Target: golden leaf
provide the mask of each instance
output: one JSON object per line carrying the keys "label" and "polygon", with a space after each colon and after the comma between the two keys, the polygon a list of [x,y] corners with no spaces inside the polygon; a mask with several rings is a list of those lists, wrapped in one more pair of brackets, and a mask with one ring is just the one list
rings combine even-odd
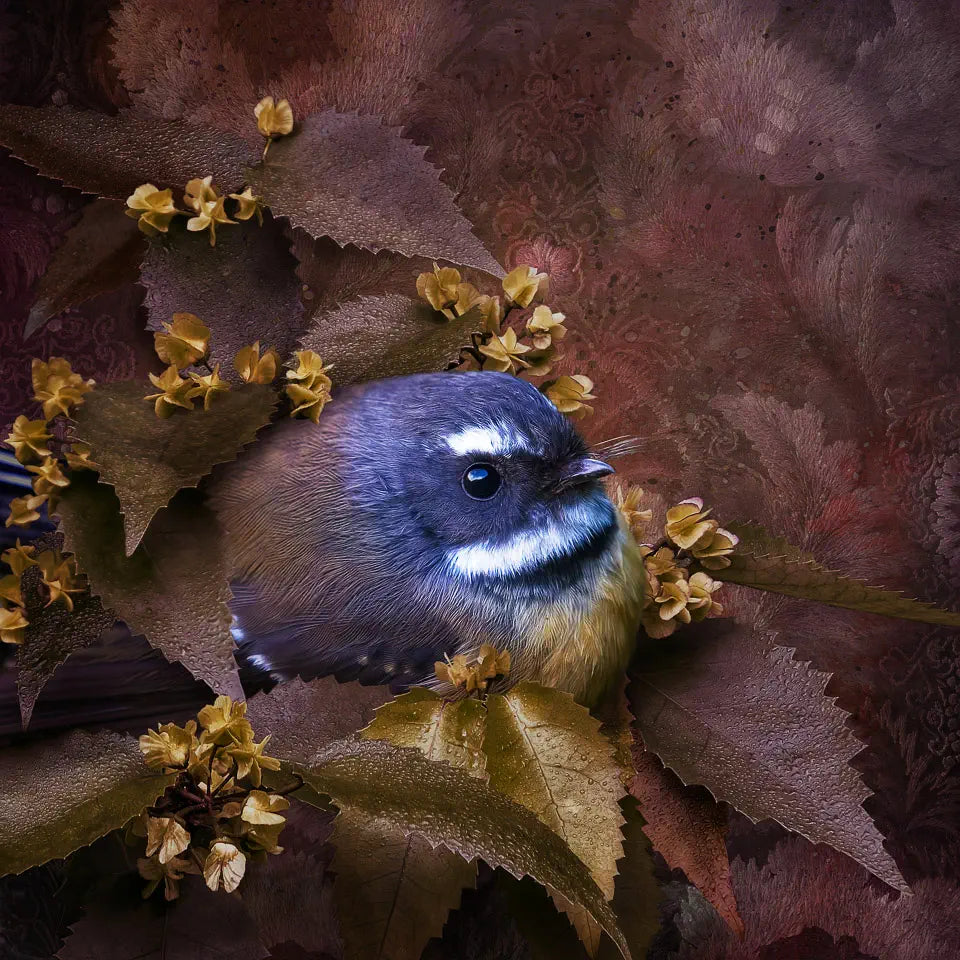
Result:
{"label": "golden leaf", "polygon": [[190,844],[190,834],[181,823],[172,817],[166,817],[158,818],[150,817],[147,826],[147,836],[146,855],[150,857],[157,853],[160,863],[166,863],[187,849]]}
{"label": "golden leaf", "polygon": [[10,433],[6,439],[6,444],[12,448],[17,459],[21,463],[27,463],[34,459],[47,457],[52,454],[45,442],[53,437],[47,430],[47,423],[43,420],[29,420],[25,415],[20,415],[15,420]]}
{"label": "golden leaf", "polygon": [[211,331],[198,317],[190,313],[174,313],[171,322],[162,322],[165,332],[156,332],[154,336],[155,350],[161,360],[173,366],[178,370],[191,365],[204,358],[208,354]]}
{"label": "golden leaf", "polygon": [[507,301],[521,307],[528,307],[541,288],[546,292],[548,281],[547,274],[537,272],[536,268],[525,265],[519,265],[502,280],[502,285]]}
{"label": "golden leaf", "polygon": [[244,875],[246,864],[246,856],[232,843],[225,840],[219,840],[212,845],[204,864],[203,875],[207,885],[213,892],[221,888],[229,894],[236,890]]}

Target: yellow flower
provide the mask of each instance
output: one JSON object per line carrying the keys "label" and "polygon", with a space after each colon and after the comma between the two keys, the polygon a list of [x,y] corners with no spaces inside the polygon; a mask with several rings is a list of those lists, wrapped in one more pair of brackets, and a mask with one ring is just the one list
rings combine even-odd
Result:
{"label": "yellow flower", "polygon": [[502,281],[502,286],[508,302],[515,304],[521,307],[527,307],[532,301],[541,287],[546,293],[548,277],[546,273],[538,273],[534,267],[524,265],[520,265],[510,272]]}
{"label": "yellow flower", "polygon": [[286,393],[293,405],[290,417],[303,416],[317,423],[322,410],[331,397],[332,382],[325,372],[332,366],[324,366],[321,357],[311,350],[296,352],[298,366],[296,370],[287,370],[286,377],[293,382],[286,385]]}
{"label": "yellow flower", "polygon": [[29,624],[22,609],[18,607],[8,609],[0,607],[0,642],[15,644],[23,644],[24,636],[24,630]]}
{"label": "yellow flower", "polygon": [[278,812],[288,809],[291,803],[284,797],[257,790],[252,790],[246,799],[241,814],[241,818],[244,822],[256,825],[266,825],[271,826],[285,823],[285,818]]}
{"label": "yellow flower", "polygon": [[46,495],[33,495],[14,499],[10,501],[10,512],[5,522],[5,527],[16,526],[24,527],[40,518],[39,508],[48,500]]}
{"label": "yellow flower", "polygon": [[691,620],[691,616],[688,606],[690,599],[690,587],[688,581],[683,579],[670,582],[662,582],[660,591],[654,600],[659,606],[659,619],[666,621],[675,619],[684,624],[688,624]]}
{"label": "yellow flower", "polygon": [[475,672],[470,666],[465,655],[457,654],[449,662],[435,662],[435,674],[440,681],[456,686],[465,686],[469,691],[468,683],[473,679],[473,690],[476,686]]}
{"label": "yellow flower", "polygon": [[692,547],[692,554],[704,568],[715,570],[723,569],[731,565],[730,557],[739,541],[738,536],[719,527],[711,533],[706,534]]}
{"label": "yellow flower", "polygon": [[246,858],[239,848],[229,841],[225,840],[219,840],[212,845],[204,864],[203,873],[207,886],[214,892],[221,888],[228,893],[235,891],[244,876],[246,863]]}
{"label": "yellow flower", "polygon": [[691,498],[681,502],[667,511],[664,531],[666,536],[681,549],[690,549],[708,534],[713,534],[718,528],[717,521],[707,520],[710,510],[703,510],[703,501],[699,498]]}
{"label": "yellow flower", "polygon": [[264,384],[269,384],[275,379],[279,363],[279,357],[275,349],[268,349],[261,357],[260,352],[260,340],[252,345],[244,348],[237,352],[234,361],[234,368],[245,382]]}
{"label": "yellow flower", "polygon": [[179,894],[179,882],[185,874],[195,874],[200,872],[199,867],[191,860],[187,858],[176,857],[162,864],[157,856],[147,858],[138,858],[137,863],[138,871],[141,877],[148,882],[142,893],[144,900],[153,894],[162,880],[164,884],[164,895],[166,900],[171,901],[177,898]]}
{"label": "yellow flower", "polygon": [[658,579],[672,581],[684,578],[684,570],[677,566],[674,551],[667,547],[662,547],[654,553],[648,545],[641,545],[640,550],[647,570]]}
{"label": "yellow flower", "polygon": [[[474,307],[478,309],[483,320],[482,330],[486,333],[495,333],[499,332],[502,315],[499,297],[492,297],[481,293],[471,283],[464,282],[457,284],[457,299],[452,308],[448,307],[441,310],[450,320],[457,316],[462,316]],[[428,273],[422,277],[431,277]]]}
{"label": "yellow flower", "polygon": [[212,183],[212,174],[202,179],[196,178],[189,180],[185,188],[184,202],[190,209],[197,213],[201,212],[203,203],[217,200],[220,195]]}
{"label": "yellow flower", "polygon": [[33,545],[22,545],[18,537],[15,546],[7,549],[0,556],[0,560],[8,565],[15,576],[20,577],[27,568],[35,566],[37,562],[34,557],[36,550]]}
{"label": "yellow flower", "polygon": [[547,376],[551,371],[554,363],[562,359],[553,346],[549,346],[545,349],[532,350],[525,358],[528,364],[526,370],[527,376],[538,377]]}
{"label": "yellow flower", "polygon": [[172,415],[177,406],[189,410],[193,409],[192,394],[195,385],[188,379],[181,378],[176,365],[170,365],[162,375],[149,374],[150,381],[162,392],[147,396],[143,399],[155,401],[155,414],[161,418],[166,418]]}
{"label": "yellow flower", "polygon": [[597,399],[591,392],[594,386],[593,382],[587,377],[583,375],[575,375],[561,377],[546,387],[545,394],[554,404],[560,412],[575,417],[579,417],[593,413],[593,408],[584,401]]}
{"label": "yellow flower", "polygon": [[72,469],[90,469],[95,470],[99,469],[99,465],[90,459],[91,449],[89,445],[81,442],[74,442],[69,449],[64,451],[64,457],[68,466]]}
{"label": "yellow flower", "polygon": [[261,849],[271,854],[280,854],[284,849],[278,845],[278,838],[286,823],[279,824],[247,824],[244,837],[247,843],[255,849]]}
{"label": "yellow flower", "polygon": [[652,520],[652,510],[648,509],[644,510],[639,508],[644,495],[642,488],[635,485],[625,488],[618,483],[615,490],[615,504],[628,526],[635,536]]}
{"label": "yellow flower", "polygon": [[518,342],[516,333],[512,328],[508,328],[502,335],[494,335],[490,342],[479,347],[480,352],[489,358],[484,364],[484,368],[504,372],[514,373],[518,367],[524,368],[529,366],[528,362],[522,359],[521,355],[530,351],[530,347]]}
{"label": "yellow flower", "polygon": [[507,676],[510,670],[511,659],[509,650],[498,651],[493,645],[485,643],[480,646],[478,654],[478,669],[479,677],[484,680],[492,679],[498,676]]}
{"label": "yellow flower", "polygon": [[51,595],[46,606],[50,605],[62,598],[68,610],[72,611],[74,606],[71,594],[82,594],[86,588],[80,581],[75,560],[72,556],[64,557],[58,550],[42,552],[37,559],[42,575],[43,581]]}
{"label": "yellow flower", "polygon": [[249,778],[254,787],[259,787],[262,780],[262,770],[280,770],[280,760],[264,755],[264,750],[271,737],[267,736],[257,745],[251,740],[239,743],[226,749],[226,753],[236,761],[237,767],[236,775],[238,779]]}
{"label": "yellow flower", "polygon": [[33,484],[35,494],[52,496],[60,489],[67,487],[70,481],[62,472],[57,461],[51,457],[47,457],[40,466],[32,465],[26,466],[29,472],[36,474]]}
{"label": "yellow flower", "polygon": [[11,431],[5,442],[12,448],[18,461],[24,464],[35,458],[42,458],[52,455],[45,442],[53,437],[47,430],[47,423],[43,420],[29,420],[25,415],[21,415],[16,418]]}
{"label": "yellow flower", "polygon": [[659,617],[659,608],[656,604],[652,603],[643,609],[641,616],[641,623],[646,634],[650,637],[656,639],[662,639],[671,635],[676,631],[678,624],[675,619],[664,621]]}
{"label": "yellow flower", "polygon": [[548,306],[540,305],[534,311],[527,324],[527,331],[532,335],[534,347],[538,349],[544,350],[565,337],[567,331],[563,324],[566,315],[559,313],[552,313]]}
{"label": "yellow flower", "polygon": [[254,107],[254,115],[257,121],[257,126],[262,135],[268,138],[286,135],[292,132],[294,121],[292,109],[286,98],[281,100],[275,104],[273,96],[266,96]]}
{"label": "yellow flower", "polygon": [[198,714],[198,719],[204,731],[203,738],[204,742],[223,745],[233,742],[244,742],[252,739],[252,728],[245,715],[247,706],[245,701],[233,701],[229,696],[219,695],[213,704],[205,706]]}
{"label": "yellow flower", "polygon": [[435,310],[441,310],[458,301],[461,278],[459,271],[452,267],[440,268],[435,261],[433,267],[433,273],[422,273],[417,277],[416,286],[418,295],[429,303]]}
{"label": "yellow flower", "polygon": [[172,817],[152,818],[148,820],[146,853],[148,857],[157,854],[161,864],[165,864],[187,849],[190,843],[190,835],[183,825]]}
{"label": "yellow flower", "polygon": [[83,395],[93,387],[94,380],[85,381],[80,375],[73,372],[68,361],[64,358],[52,357],[47,363],[35,358],[32,362],[31,373],[35,393],[34,398],[42,404],[44,417],[50,419],[58,414],[69,415],[73,406],[83,403]]}
{"label": "yellow flower", "polygon": [[0,578],[0,599],[15,607],[23,607],[20,576],[17,572]]}
{"label": "yellow flower", "polygon": [[215,200],[199,200],[199,208],[196,216],[190,218],[187,223],[187,230],[195,232],[209,229],[209,241],[211,246],[215,246],[216,240],[216,227],[217,223],[226,224],[234,224],[238,221],[230,219],[225,210],[225,199],[221,197]]}
{"label": "yellow flower", "polygon": [[172,191],[168,189],[160,191],[152,184],[147,183],[137,187],[135,191],[126,201],[128,209],[125,211],[127,215],[138,220],[138,228],[149,236],[167,232],[170,221],[178,212],[172,200]]}
{"label": "yellow flower", "polygon": [[252,187],[247,186],[241,194],[230,194],[229,197],[237,202],[237,209],[234,214],[237,220],[245,221],[256,215],[259,225],[262,226],[263,222],[263,207],[262,198],[255,196],[252,191]]}
{"label": "yellow flower", "polygon": [[179,769],[188,766],[196,739],[195,735],[197,727],[196,722],[191,720],[183,728],[171,723],[160,725],[156,731],[150,730],[139,738],[139,744],[147,765],[156,769],[172,768]]}
{"label": "yellow flower", "polygon": [[174,313],[171,322],[162,322],[164,332],[156,332],[154,336],[155,350],[161,360],[173,366],[178,370],[189,366],[204,358],[208,354],[211,331],[198,317],[190,313]]}
{"label": "yellow flower", "polygon": [[190,377],[196,385],[190,393],[190,398],[203,397],[203,406],[205,410],[209,409],[214,396],[219,393],[229,392],[230,386],[219,377],[220,364],[217,363],[209,374],[201,375],[191,372]]}
{"label": "yellow flower", "polygon": [[723,613],[723,606],[712,599],[712,594],[722,587],[722,583],[715,581],[707,574],[699,571],[689,578],[689,590],[690,598],[687,606],[692,612],[692,620],[701,621],[711,614],[719,616]]}

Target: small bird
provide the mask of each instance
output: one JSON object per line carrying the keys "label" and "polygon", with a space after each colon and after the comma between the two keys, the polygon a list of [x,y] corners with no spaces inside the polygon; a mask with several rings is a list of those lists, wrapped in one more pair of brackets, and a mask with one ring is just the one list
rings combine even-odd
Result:
{"label": "small bird", "polygon": [[568,691],[583,703],[596,702],[625,668],[638,633],[644,576],[640,550],[600,483],[614,468],[594,456],[570,422],[533,385],[505,373],[451,372],[384,379],[341,389],[316,424],[300,420],[279,424],[216,475],[209,494],[221,519],[232,576],[234,631],[243,659],[276,680],[333,673],[340,678],[403,686],[431,681],[435,661],[460,653],[472,654],[485,642],[512,653],[511,679],[530,678]]}

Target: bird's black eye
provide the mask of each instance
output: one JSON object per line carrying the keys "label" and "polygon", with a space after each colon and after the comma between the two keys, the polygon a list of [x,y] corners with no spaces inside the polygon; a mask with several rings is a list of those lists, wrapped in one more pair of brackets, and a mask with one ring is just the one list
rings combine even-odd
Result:
{"label": "bird's black eye", "polygon": [[492,465],[485,463],[477,463],[470,466],[465,472],[462,479],[462,486],[466,493],[474,499],[483,500],[489,499],[496,495],[501,485],[501,478],[499,473]]}

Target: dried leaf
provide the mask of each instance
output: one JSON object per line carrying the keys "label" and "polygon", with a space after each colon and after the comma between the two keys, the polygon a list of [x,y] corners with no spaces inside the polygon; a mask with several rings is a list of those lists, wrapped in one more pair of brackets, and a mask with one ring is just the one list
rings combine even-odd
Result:
{"label": "dried leaf", "polygon": [[153,405],[143,401],[151,387],[139,381],[120,381],[95,388],[76,414],[78,436],[91,447],[93,460],[100,466],[101,482],[111,484],[116,490],[124,517],[125,551],[128,556],[138,547],[154,516],[182,488],[195,486],[216,464],[233,460],[269,420],[278,400],[275,393],[267,386],[250,384],[219,395],[208,410],[197,410],[166,418],[155,417]]}
{"label": "dried leaf", "polygon": [[73,925],[71,933],[57,955],[58,960],[216,960],[260,960],[269,956],[256,927],[239,898],[211,892],[195,877],[182,882],[181,896],[172,904],[157,896],[145,900],[129,896],[129,888],[118,890],[114,896],[103,895],[95,897],[87,904],[84,917]]}
{"label": "dried leaf", "polygon": [[315,319],[300,341],[302,348],[314,350],[333,366],[332,376],[338,386],[392,376],[444,370],[457,359],[461,348],[470,343],[471,333],[481,330],[483,320],[480,310],[475,308],[449,321],[424,304],[393,293],[382,296],[361,298],[343,305],[325,316]]}
{"label": "dried leaf", "polygon": [[759,526],[751,524],[730,524],[730,528],[741,539],[731,557],[731,566],[721,570],[709,571],[715,579],[816,602],[890,617],[946,626],[960,626],[960,613],[944,610],[926,602],[909,598],[901,593],[880,588],[827,569],[820,565],[813,556],[768,533]]}
{"label": "dried leaf", "polygon": [[635,774],[629,786],[630,793],[637,799],[645,824],[644,831],[670,867],[682,869],[690,882],[697,886],[731,928],[740,936],[744,931],[731,882],[730,866],[725,842],[726,816],[723,810],[702,788],[684,786],[676,776],[638,741],[634,751]]}
{"label": "dried leaf", "polygon": [[471,232],[470,225],[457,208],[449,189],[441,182],[437,170],[424,159],[425,149],[401,137],[398,131],[383,125],[378,118],[328,110],[306,118],[293,134],[273,143],[263,164],[250,171],[248,180],[274,211],[315,236],[330,236],[341,245],[349,244],[375,251],[390,249],[408,256],[423,256],[475,267],[499,277],[505,272]]}
{"label": "dried leaf", "polygon": [[66,548],[76,554],[80,570],[87,575],[92,589],[126,623],[134,634],[141,634],[170,661],[179,661],[197,678],[207,683],[216,693],[243,699],[233,654],[229,591],[218,524],[193,491],[185,491],[159,514],[133,556],[125,557],[122,521],[116,496],[108,485],[97,483],[93,476],[75,474],[58,507]]}
{"label": "dried leaf", "polygon": [[4,791],[4,802],[0,807],[0,876],[19,872],[52,859],[64,857],[120,826],[156,800],[175,777],[153,773],[145,767],[136,739],[108,731],[93,733],[77,730],[53,739],[32,742],[27,745],[5,747],[0,754],[0,778]]}
{"label": "dried leaf", "polygon": [[715,621],[674,637],[668,653],[650,646],[632,672],[631,704],[643,742],[687,783],[705,785],[716,798],[726,801],[755,821],[768,817],[815,842],[828,843],[854,859],[897,890],[908,889],[893,859],[883,847],[883,838],[861,804],[870,793],[848,761],[863,748],[845,725],[846,715],[824,692],[829,676],[792,659],[792,650],[774,645],[744,625],[731,626]]}
{"label": "dried leaf", "polygon": [[24,327],[24,339],[43,327],[49,319],[68,308],[137,280],[145,245],[145,237],[138,229],[135,222],[124,216],[124,205],[114,200],[95,200],[83,208],[80,219],[65,235],[61,246],[55,251],[37,285],[32,306]]}
{"label": "dried leaf", "polygon": [[516,877],[528,875],[561,892],[572,903],[587,908],[629,959],[629,951],[604,896],[582,863],[559,836],[544,826],[533,813],[450,764],[428,761],[416,751],[394,747],[380,741],[356,740],[336,744],[318,754],[301,772],[316,791],[329,795],[347,818],[361,823],[374,821],[406,834],[418,834],[431,844],[443,844],[468,861],[480,857],[493,867],[501,866]]}
{"label": "dried leaf", "polygon": [[297,679],[278,685],[270,692],[255,695],[248,703],[247,716],[254,729],[271,735],[270,749],[272,754],[296,763],[307,763],[322,747],[359,731],[373,719],[375,709],[390,700],[389,690],[381,686],[364,686],[356,682],[339,683],[332,675],[308,682]]}
{"label": "dried leaf", "polygon": [[211,329],[211,362],[221,362],[223,377],[239,383],[232,363],[239,349],[260,340],[264,349],[275,347],[283,360],[292,352],[306,325],[300,301],[300,285],[295,274],[297,263],[279,223],[267,213],[262,228],[254,223],[225,227],[218,234],[214,247],[187,233],[183,223],[173,223],[165,241],[150,243],[142,268],[141,280],[147,291],[145,299],[149,329],[156,331],[176,313],[189,312],[199,317]]}
{"label": "dried leaf", "polygon": [[179,120],[166,120],[124,109],[114,116],[92,111],[80,111],[68,106],[30,107],[8,104],[0,106],[0,142],[19,158],[38,169],[41,174],[95,195],[124,200],[140,185],[147,182],[162,185],[182,185],[201,171],[215,172],[220,186],[225,189],[243,186],[245,167],[256,160],[257,151],[238,137],[207,126],[194,126]]}
{"label": "dried leaf", "polygon": [[38,697],[43,687],[62,663],[75,651],[95,643],[117,620],[111,611],[105,610],[98,596],[81,595],[74,600],[74,608],[71,613],[63,603],[47,605],[39,592],[41,573],[38,567],[31,567],[23,573],[22,590],[26,605],[29,626],[25,629],[23,643],[17,647],[17,689],[23,728],[28,727]]}

